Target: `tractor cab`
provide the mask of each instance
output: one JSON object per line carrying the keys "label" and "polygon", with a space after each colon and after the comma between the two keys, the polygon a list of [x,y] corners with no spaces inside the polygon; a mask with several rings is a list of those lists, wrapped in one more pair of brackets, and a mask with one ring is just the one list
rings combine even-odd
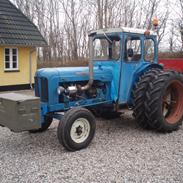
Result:
{"label": "tractor cab", "polygon": [[152,31],[130,28],[113,28],[109,29],[105,29],[93,31],[89,34],[90,39],[93,43],[90,47],[90,51],[92,54],[93,65],[101,68],[112,67],[112,74],[114,78],[112,87],[113,93],[113,97],[114,101],[118,101],[119,104],[131,103],[130,99],[131,95],[130,94],[134,83],[136,78],[143,72],[149,68],[147,67],[161,67],[157,65],[158,59],[158,50],[156,33]]}
{"label": "tractor cab", "polygon": [[127,62],[136,62],[141,61],[152,62],[156,63],[157,61],[157,44],[156,35],[154,32],[130,28],[118,28],[114,29],[104,29],[96,31],[92,31],[88,36],[92,37],[93,45],[90,49],[92,51],[93,55],[93,60],[96,61],[116,61],[123,60]]}

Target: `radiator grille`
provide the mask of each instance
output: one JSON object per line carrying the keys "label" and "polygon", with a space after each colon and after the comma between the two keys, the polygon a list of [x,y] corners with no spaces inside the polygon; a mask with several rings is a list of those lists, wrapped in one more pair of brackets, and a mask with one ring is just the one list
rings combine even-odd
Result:
{"label": "radiator grille", "polygon": [[34,77],[35,83],[35,95],[36,97],[40,97],[39,88],[39,86],[38,77]]}
{"label": "radiator grille", "polygon": [[41,101],[44,102],[48,102],[49,99],[48,94],[48,82],[47,78],[42,77],[41,80]]}

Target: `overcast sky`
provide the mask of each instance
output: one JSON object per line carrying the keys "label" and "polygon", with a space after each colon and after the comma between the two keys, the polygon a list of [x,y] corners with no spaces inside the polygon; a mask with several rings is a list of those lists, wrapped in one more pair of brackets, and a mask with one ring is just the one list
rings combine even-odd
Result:
{"label": "overcast sky", "polygon": [[[169,47],[168,40],[171,34],[170,35],[170,31],[172,23],[176,23],[178,18],[180,17],[180,13],[181,13],[179,6],[176,4],[178,4],[178,0],[161,0],[161,4],[158,8],[158,13],[165,12],[167,10],[165,6],[167,5],[167,1],[168,2],[169,14],[169,18],[168,20],[166,29],[164,38],[163,39],[161,42],[160,46],[160,50],[163,51],[167,50]],[[179,37],[175,37],[175,45],[178,49],[180,46],[180,36]],[[178,30],[175,26],[175,31],[177,35],[181,35],[180,34]],[[145,3],[148,3],[149,1],[150,0],[145,0]],[[60,16],[63,17],[62,12]],[[74,0],[77,2],[80,0]],[[60,20],[64,20],[63,18]],[[12,0],[10,1],[15,1],[13,0]],[[60,23],[63,24],[63,22]],[[158,19],[158,16],[157,17]]]}
{"label": "overcast sky", "polygon": [[[164,36],[163,40],[160,45],[160,50],[164,51],[164,50],[168,49],[168,40],[170,36],[170,31],[172,23],[172,22],[176,24],[177,20],[180,18],[180,14],[181,12],[179,6],[177,4],[177,0],[168,0],[169,1],[168,3],[169,11],[170,15],[169,13],[169,18],[167,23],[167,27],[165,33],[165,38]],[[180,45],[180,37],[175,38],[175,44],[177,47],[177,49]],[[165,9],[163,5],[162,5],[160,10],[163,11],[165,11]],[[179,32],[175,26],[175,31],[178,35],[179,33]],[[164,2],[162,3],[166,3],[167,0],[161,0]]]}

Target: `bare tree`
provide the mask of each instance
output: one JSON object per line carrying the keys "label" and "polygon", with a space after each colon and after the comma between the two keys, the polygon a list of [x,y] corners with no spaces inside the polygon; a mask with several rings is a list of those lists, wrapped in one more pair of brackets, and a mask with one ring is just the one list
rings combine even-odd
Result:
{"label": "bare tree", "polygon": [[[40,31],[47,41],[49,45],[48,47],[40,49],[39,54],[43,60],[67,62],[88,57],[88,31],[95,29],[126,26],[128,27],[147,28],[152,29],[152,17],[157,16],[160,21],[160,24],[158,30],[158,43],[161,43],[166,33],[169,13],[168,4],[168,0],[30,0],[12,0],[37,26]],[[180,16],[181,18],[177,24],[179,28],[179,35],[181,31],[182,45],[183,48],[183,25],[181,24],[183,17],[183,0],[178,0],[180,4],[181,10]],[[175,39],[172,38],[173,35],[169,34],[169,45],[173,45],[176,39],[176,35],[174,35]],[[164,7],[163,11],[161,11],[162,2]],[[173,29],[169,32],[173,33]]]}
{"label": "bare tree", "polygon": [[183,17],[183,0],[179,0],[179,5],[180,9],[179,18],[178,25],[180,33],[181,39],[182,44],[181,42],[182,45],[182,48],[181,48],[183,51],[183,21],[182,23]]}
{"label": "bare tree", "polygon": [[79,54],[78,55],[79,50],[78,39],[82,38],[81,37],[80,32],[78,31],[80,26],[81,20],[83,9],[83,2],[82,0],[77,3],[73,0],[60,0],[60,2],[64,11],[65,15],[65,18],[64,29],[66,33],[66,38],[67,36],[68,41],[66,41],[66,49],[70,49],[70,51],[68,51],[67,56],[73,60],[74,59],[78,60]]}
{"label": "bare tree", "polygon": [[169,36],[168,40],[169,46],[169,50],[171,53],[174,52],[175,48],[175,39],[176,35],[175,31],[176,33],[175,29],[175,25],[173,21],[173,19],[171,25],[169,32]]}

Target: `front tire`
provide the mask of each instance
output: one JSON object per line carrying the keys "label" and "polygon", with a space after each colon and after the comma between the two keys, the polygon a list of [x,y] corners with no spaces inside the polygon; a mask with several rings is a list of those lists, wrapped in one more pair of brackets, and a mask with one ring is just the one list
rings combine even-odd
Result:
{"label": "front tire", "polygon": [[151,81],[148,89],[146,95],[146,99],[145,103],[146,109],[146,117],[148,118],[148,122],[151,127],[159,131],[164,132],[171,132],[178,129],[181,124],[182,124],[183,116],[183,79],[182,75],[176,72],[172,71],[169,71],[158,74],[153,81]]}
{"label": "front tire", "polygon": [[95,133],[96,125],[95,119],[92,113],[88,110],[84,108],[73,108],[66,112],[64,116],[60,122],[58,126],[57,134],[59,141],[67,150],[72,151],[76,151],[87,147],[91,142],[93,138]]}

